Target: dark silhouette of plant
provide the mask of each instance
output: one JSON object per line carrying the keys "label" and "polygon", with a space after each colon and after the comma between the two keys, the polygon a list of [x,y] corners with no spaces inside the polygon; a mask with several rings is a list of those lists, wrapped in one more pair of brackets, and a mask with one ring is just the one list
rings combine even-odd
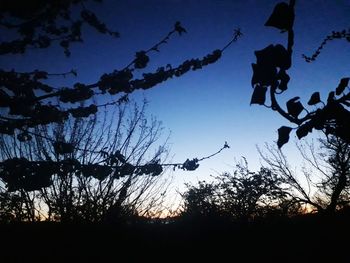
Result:
{"label": "dark silhouette of plant", "polygon": [[302,170],[305,179],[303,183],[298,173],[291,168],[285,156],[279,149],[266,145],[266,153],[259,149],[260,155],[267,164],[267,168],[279,175],[283,179],[283,183],[289,187],[289,192],[294,202],[299,203],[303,205],[307,205],[309,211],[316,210],[320,212],[334,213],[337,210],[342,209],[348,206],[350,201],[350,144],[340,138],[333,136],[327,136],[326,139],[320,139],[320,146],[316,149],[314,144],[299,144],[298,148],[301,155],[306,162]]}
{"label": "dark silhouette of plant", "polygon": [[309,63],[315,61],[320,54],[322,50],[329,41],[340,39],[346,39],[349,43],[350,41],[350,29],[346,30],[338,31],[334,31],[323,40],[321,44],[317,49],[311,56],[306,56],[304,53],[302,56],[305,60],[305,61]]}
{"label": "dark silhouette of plant", "polygon": [[[82,139],[69,140],[70,134],[66,134],[65,123],[75,123],[79,126],[84,117],[88,125],[100,109],[110,106],[119,106],[128,102],[128,95],[138,89],[148,89],[175,77],[179,77],[192,70],[197,70],[216,62],[221,56],[223,51],[236,41],[242,34],[239,30],[235,31],[231,40],[222,48],[216,50],[200,59],[189,59],[175,67],[169,64],[159,68],[154,72],[143,72],[141,79],[134,76],[134,70],[144,70],[147,66],[152,52],[156,52],[176,34],[181,36],[187,30],[177,21],[172,30],[150,48],[136,52],[134,58],[123,68],[104,74],[93,84],[76,83],[71,87],[55,87],[47,81],[53,76],[77,75],[77,71],[73,70],[63,73],[50,73],[41,69],[35,69],[30,72],[0,70],[0,108],[0,133],[3,138],[9,136],[14,144],[3,150],[0,165],[0,177],[9,192],[21,192],[29,211],[33,211],[34,192],[55,186],[59,182],[52,177],[70,173],[80,173],[85,177],[104,181],[112,172],[115,179],[128,177],[132,174],[156,176],[162,173],[164,167],[170,166],[190,171],[198,168],[199,162],[216,155],[229,145],[226,144],[215,154],[202,158],[187,159],[184,163],[161,164],[158,158],[144,164],[132,164],[122,151],[123,145],[110,151],[100,148],[93,150],[93,154],[104,157],[99,162],[93,161],[86,163],[86,158],[81,161],[72,156],[79,152],[85,154],[86,148],[78,147]],[[85,24],[95,28],[98,32],[118,37],[118,33],[111,30],[85,5],[90,1],[79,0],[57,1],[38,1],[32,2],[16,0],[12,1],[5,0],[1,6],[0,29],[5,37],[14,36],[18,38],[0,42],[0,55],[8,55],[29,52],[29,48],[48,48],[55,42],[59,42],[68,57],[70,53],[69,46],[75,42],[82,42],[81,28]],[[11,148],[29,149],[32,144],[36,145],[40,140],[47,142],[40,149],[51,149],[40,158],[33,159],[21,154],[11,154]],[[54,136],[50,136],[51,124],[63,129]],[[102,97],[108,101],[103,104],[96,104],[96,97]],[[108,100],[104,95],[108,93],[117,98]],[[126,180],[125,187],[129,187],[133,182]],[[65,184],[71,187],[72,183],[71,178]],[[127,134],[132,135],[135,130],[129,130]],[[29,217],[34,220],[34,213]]]}
{"label": "dark silhouette of plant", "polygon": [[[153,52],[159,52],[161,46],[167,43],[174,34],[182,35],[187,32],[178,21],[171,30],[161,40],[148,49],[136,52],[135,57],[124,68],[115,70],[110,73],[103,74],[97,82],[92,84],[76,83],[71,87],[56,88],[46,83],[52,75],[60,75],[65,76],[69,74],[78,75],[75,70],[60,74],[56,74],[37,69],[31,72],[0,71],[0,84],[3,88],[0,93],[0,107],[7,109],[0,116],[0,133],[13,135],[16,129],[21,130],[24,134],[17,139],[22,141],[30,140],[31,136],[26,136],[26,132],[36,126],[62,122],[71,117],[86,117],[97,112],[99,108],[106,105],[94,105],[75,107],[76,103],[90,100],[107,92],[112,95],[121,95],[114,101],[109,102],[108,105],[113,105],[125,102],[129,94],[138,89],[148,89],[174,77],[179,77],[191,70],[197,70],[216,62],[221,56],[223,51],[243,34],[237,29],[231,41],[221,49],[216,50],[200,59],[190,59],[175,67],[169,64],[159,68],[154,72],[144,72],[140,79],[134,77],[134,69],[145,69],[150,59],[149,54]],[[82,24],[88,24],[104,34],[108,33],[114,36],[118,34],[111,31],[97,18],[95,14],[86,8],[83,0],[73,1],[38,1],[34,3],[30,2],[16,0],[18,1],[6,1],[2,7],[2,15],[0,21],[0,27],[17,32],[20,38],[13,41],[0,43],[0,54],[21,53],[25,52],[28,46],[43,48],[48,48],[51,42],[59,39],[67,55],[69,53],[69,43],[82,41],[81,28]],[[73,20],[71,9],[75,5],[80,6],[82,10],[77,21]],[[54,98],[59,101],[59,105],[50,104]],[[13,24],[12,20],[21,20],[21,23]],[[64,151],[73,150],[67,144]],[[45,45],[37,44],[45,41]],[[58,35],[52,39],[51,35]]]}
{"label": "dark silhouette of plant", "polygon": [[[341,79],[337,88],[328,94],[328,98],[326,102],[321,101],[319,92],[313,92],[307,105],[319,107],[315,110],[309,110],[304,107],[297,96],[288,100],[286,104],[287,110],[283,109],[277,99],[277,95],[281,94],[287,90],[290,77],[286,71],[292,66],[292,54],[294,42],[294,33],[293,29],[295,0],[290,0],[289,4],[283,2],[276,5],[271,16],[264,25],[277,28],[283,33],[287,32],[288,38],[287,48],[280,44],[274,45],[270,45],[264,49],[255,52],[257,62],[252,64],[253,70],[252,85],[254,89],[250,104],[257,104],[266,106],[277,112],[291,122],[298,126],[295,128],[283,126],[278,129],[278,147],[281,147],[289,141],[289,134],[294,128],[299,139],[303,138],[314,130],[321,130],[326,134],[330,134],[343,139],[345,141],[350,142],[350,114],[349,110],[350,102],[349,81],[349,77]],[[339,32],[333,32],[332,35],[328,36],[316,52],[311,58],[304,56],[305,60],[309,62],[315,59],[327,41],[339,38],[346,38],[349,42],[349,31],[344,30]],[[271,101],[271,105],[265,105],[267,91]]]}
{"label": "dark silhouette of plant", "polygon": [[[26,52],[28,48],[40,48],[42,49],[50,47],[52,43],[57,42],[64,50],[66,56],[70,56],[69,46],[75,42],[82,42],[82,25],[88,25],[94,28],[101,34],[108,34],[115,37],[119,37],[119,33],[111,30],[95,15],[93,11],[87,9],[85,3],[90,1],[80,0],[52,1],[38,0],[34,1],[18,0],[3,0],[0,9],[1,14],[0,19],[0,26],[9,31],[17,32],[17,38],[9,41],[2,41],[0,44],[0,55],[22,53]],[[76,12],[71,11],[73,8],[77,8]]]}
{"label": "dark silhouette of plant", "polygon": [[208,183],[204,181],[199,181],[197,186],[187,184],[187,190],[182,196],[184,202],[182,216],[186,217],[199,218],[208,218],[218,216],[223,216],[223,212],[221,207],[221,201],[220,203],[221,198],[219,192],[219,186],[213,183]]}
{"label": "dark silhouette of plant", "polygon": [[[62,123],[49,125],[35,128],[33,133],[27,133],[33,138],[29,141],[23,142],[16,140],[16,136],[1,134],[0,139],[1,168],[0,175],[1,193],[10,197],[18,195],[21,199],[21,207],[27,211],[25,220],[33,221],[39,219],[67,221],[78,220],[93,222],[108,220],[117,220],[119,216],[137,214],[142,216],[150,212],[154,213],[156,208],[163,201],[167,187],[166,180],[159,177],[164,171],[163,167],[171,167],[186,170],[194,170],[199,166],[199,162],[212,157],[228,147],[227,143],[217,152],[209,156],[199,159],[187,160],[183,163],[164,163],[167,150],[165,145],[160,146],[153,156],[145,158],[154,147],[161,133],[160,123],[154,119],[148,120],[145,116],[145,105],[140,109],[135,106],[132,112],[130,103],[122,103],[114,114],[103,112],[92,115],[88,118],[75,118]],[[73,152],[65,148],[74,145]],[[24,218],[18,215],[14,212],[16,218]]]}
{"label": "dark silhouette of plant", "polygon": [[29,211],[27,210],[28,206],[26,206],[26,199],[20,196],[20,194],[16,193],[11,193],[7,191],[3,188],[1,188],[0,193],[0,222],[19,222],[27,220],[32,218],[33,217],[29,214],[31,213],[31,208]]}
{"label": "dark silhouette of plant", "polygon": [[215,177],[214,181],[210,183],[204,181],[200,181],[197,186],[187,185],[188,189],[183,195],[184,200],[183,211],[182,215],[186,217],[218,217],[229,218],[237,220],[251,220],[257,217],[261,218],[273,214],[288,214],[291,205],[289,196],[282,184],[283,182],[282,177],[267,168],[262,168],[257,172],[253,172],[248,169],[248,164],[244,158],[244,162],[237,164],[236,169],[233,174],[225,173]]}
{"label": "dark silhouette of plant", "polygon": [[[159,175],[164,172],[160,163],[161,158],[165,159],[167,152],[166,145],[160,145],[153,155],[148,157],[150,150],[154,149],[161,134],[161,124],[155,119],[146,119],[145,114],[145,105],[140,109],[128,103],[122,105],[113,113],[103,112],[93,115],[88,118],[76,118],[64,123],[37,128],[32,140],[25,142],[18,142],[11,136],[1,134],[0,141],[1,158],[6,160],[1,163],[0,181],[8,189],[2,188],[2,195],[20,196],[24,205],[31,207],[26,220],[34,220],[45,214],[45,220],[71,221],[76,220],[94,222],[104,220],[112,212],[117,220],[122,211],[130,213],[138,211],[141,215],[157,203],[159,196],[166,188],[159,186],[166,186]],[[74,152],[64,153],[64,147],[57,149],[57,140],[66,141],[75,146]],[[15,218],[19,217],[18,212],[14,211]]]}

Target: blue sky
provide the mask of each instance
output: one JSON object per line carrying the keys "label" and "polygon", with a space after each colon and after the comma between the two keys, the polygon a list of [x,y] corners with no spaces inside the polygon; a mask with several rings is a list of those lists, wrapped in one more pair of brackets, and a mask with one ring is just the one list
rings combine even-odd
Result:
{"label": "blue sky", "polygon": [[[150,90],[136,92],[130,97],[136,100],[146,98],[149,102],[148,112],[162,121],[166,131],[171,131],[170,146],[174,162],[181,162],[189,158],[206,156],[216,151],[227,141],[231,147],[212,159],[203,162],[195,172],[175,171],[175,182],[181,191],[183,182],[208,179],[210,174],[226,171],[231,171],[236,159],[245,156],[253,169],[259,168],[259,156],[256,150],[256,145],[263,146],[264,142],[271,143],[277,140],[277,128],[289,123],[273,111],[260,106],[249,106],[252,90],[250,83],[252,74],[251,63],[255,62],[254,51],[265,48],[269,44],[286,43],[286,35],[263,25],[278,1],[266,0],[247,0],[243,1],[215,0],[105,0],[103,4],[94,4],[90,5],[111,28],[120,32],[121,38],[117,39],[99,35],[89,28],[84,31],[84,45],[78,44],[72,47],[72,54],[70,58],[65,58],[61,49],[38,50],[26,55],[7,56],[0,61],[1,68],[16,68],[20,70],[46,69],[52,72],[63,72],[78,68],[79,79],[60,80],[60,85],[78,82],[95,83],[101,74],[122,68],[132,60],[136,51],[147,49],[163,37],[173,26],[179,20],[188,32],[181,37],[175,36],[157,53],[151,54],[151,62],[146,72],[154,70],[169,63],[175,66],[187,59],[201,57],[218,48],[222,48],[231,38],[235,28],[240,27],[244,36],[223,53],[223,57],[216,63],[202,70],[191,72],[180,78],[173,79]],[[350,76],[350,44],[344,40],[334,41],[327,45],[316,62],[307,65],[300,57],[304,53],[310,56],[330,31],[350,28],[350,0],[310,0],[306,1],[296,0],[295,40],[293,66],[289,71],[291,78],[289,89],[284,96],[284,100],[298,95],[305,104],[313,92],[319,90],[325,99],[329,90],[336,87],[340,78]],[[292,160],[297,159],[292,135],[292,142],[284,146],[284,151]]]}

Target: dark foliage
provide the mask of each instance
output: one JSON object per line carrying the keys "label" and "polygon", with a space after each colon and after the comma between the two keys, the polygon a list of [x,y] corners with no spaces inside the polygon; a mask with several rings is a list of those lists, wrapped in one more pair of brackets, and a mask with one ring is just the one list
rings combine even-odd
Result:
{"label": "dark foliage", "polygon": [[[77,75],[77,70],[72,70],[65,73],[50,73],[45,70],[37,69],[30,72],[23,72],[0,70],[0,106],[2,110],[0,116],[0,135],[11,136],[22,143],[29,142],[35,137],[41,137],[51,141],[55,154],[62,157],[81,150],[71,142],[66,140],[63,135],[60,140],[49,138],[45,135],[36,132],[43,126],[59,125],[72,119],[87,118],[96,114],[102,107],[119,105],[128,102],[128,95],[138,89],[149,89],[172,78],[181,76],[188,72],[200,69],[218,61],[222,55],[223,51],[242,35],[237,29],[230,42],[221,49],[217,49],[202,58],[189,59],[174,68],[171,64],[158,68],[155,72],[144,72],[141,78],[134,77],[134,70],[146,69],[150,60],[150,52],[160,52],[160,47],[169,42],[172,36],[186,34],[186,30],[178,20],[169,32],[158,42],[148,49],[137,51],[130,63],[123,68],[104,74],[93,84],[86,84],[77,82],[71,87],[58,88],[48,84],[48,80],[53,76]],[[49,48],[54,42],[58,42],[63,49],[67,57],[70,53],[69,47],[74,43],[83,41],[82,26],[87,25],[94,28],[100,33],[118,37],[118,33],[111,30],[87,7],[89,1],[81,0],[53,1],[41,1],[6,0],[1,3],[0,28],[4,33],[9,32],[18,37],[12,40],[5,39],[0,44],[0,55],[8,55],[28,52],[32,48]],[[36,161],[20,157],[4,159],[0,162],[0,177],[9,191],[16,191],[20,190],[31,191],[38,190],[52,185],[51,176],[65,170],[81,172],[86,178],[93,177],[103,181],[113,169],[116,180],[130,174],[158,176],[164,170],[158,159],[141,166],[131,164],[120,151],[106,153],[101,150],[95,154],[105,154],[105,163],[99,164],[83,164],[74,158],[69,161],[60,161],[44,160]],[[175,164],[165,164],[172,167],[191,171],[196,169],[202,159],[196,158]],[[95,99],[107,93],[119,97],[102,105],[96,105]],[[12,34],[3,34],[7,36]]]}
{"label": "dark foliage", "polygon": [[244,162],[236,165],[236,169],[233,174],[225,173],[216,177],[214,181],[210,183],[203,181],[199,181],[198,186],[187,185],[188,189],[183,195],[184,201],[183,211],[181,215],[185,218],[212,218],[238,221],[248,221],[272,215],[289,215],[293,204],[287,191],[283,186],[284,181],[281,176],[266,168],[262,168],[257,172],[251,172],[248,168],[247,162],[244,159]]}
{"label": "dark foliage", "polygon": [[[311,95],[308,105],[317,105],[318,109],[307,110],[297,96],[291,99],[287,103],[287,110],[283,109],[277,99],[277,95],[283,93],[288,89],[288,85],[290,78],[287,71],[292,65],[292,54],[294,42],[294,33],[293,29],[295,0],[290,0],[289,4],[283,2],[276,5],[271,15],[268,19],[265,25],[280,29],[282,33],[288,32],[288,42],[287,47],[280,45],[270,45],[264,49],[255,52],[256,58],[256,63],[252,64],[253,72],[252,81],[252,85],[254,89],[251,100],[251,104],[265,105],[266,94],[268,91],[271,102],[270,108],[277,112],[289,121],[297,125],[296,129],[296,133],[299,139],[303,138],[314,130],[321,130],[326,134],[330,134],[339,137],[350,143],[350,114],[349,110],[350,104],[349,77],[341,79],[337,88],[329,93],[327,101],[321,101],[319,92],[315,92]],[[323,42],[312,57],[303,56],[307,62],[314,61],[328,41],[335,39],[345,38],[349,41],[349,31],[344,30],[337,32],[332,32]],[[290,132],[293,128],[282,126],[278,131],[279,136],[277,144],[280,149],[288,141]]]}
{"label": "dark foliage", "polygon": [[[185,221],[179,218],[168,220],[136,220],[133,224],[120,226],[113,225],[79,224],[59,224],[55,223],[15,224],[0,225],[0,230],[2,234],[1,245],[3,253],[2,257],[4,261],[19,262],[27,261],[44,262],[61,262],[65,260],[94,262],[107,261],[116,261],[122,257],[126,257],[130,261],[141,261],[146,260],[161,262],[170,257],[173,260],[180,261],[184,258],[191,258],[202,261],[210,260],[223,262],[228,260],[250,262],[330,262],[334,261],[343,262],[348,261],[347,246],[347,238],[349,234],[348,222],[350,218],[349,212],[344,212],[332,216],[308,215],[291,218],[268,219],[248,223],[244,222],[234,223],[226,221],[206,220]],[[40,253],[34,253],[38,248],[40,243]],[[156,256],[150,252],[156,252]]]}
{"label": "dark foliage", "polygon": [[[16,129],[27,130],[37,126],[63,122],[69,117],[86,117],[97,112],[98,108],[106,105],[91,105],[85,108],[72,106],[68,103],[84,102],[107,92],[112,95],[120,94],[120,97],[107,105],[120,104],[127,100],[127,95],[138,89],[148,89],[172,78],[181,76],[190,71],[200,69],[217,61],[225,49],[242,35],[240,31],[236,31],[232,39],[224,48],[215,50],[202,58],[190,59],[175,67],[170,64],[159,68],[154,72],[144,72],[141,78],[135,78],[133,73],[135,69],[145,69],[150,61],[149,53],[154,52],[159,52],[161,46],[167,43],[174,34],[182,35],[187,30],[177,21],[172,30],[168,32],[164,38],[148,49],[136,52],[133,60],[122,69],[116,69],[109,73],[103,74],[95,84],[76,83],[71,87],[57,88],[46,84],[46,80],[53,75],[67,76],[67,74],[78,75],[75,70],[60,74],[51,74],[44,70],[37,69],[31,72],[21,72],[0,70],[0,84],[3,88],[0,93],[0,107],[4,108],[9,113],[0,115],[1,133],[12,135]],[[99,20],[94,13],[86,8],[84,0],[52,1],[24,1],[20,0],[10,1],[5,0],[1,7],[0,28],[4,30],[15,31],[19,38],[13,41],[0,43],[0,55],[8,55],[12,53],[25,53],[28,47],[48,48],[53,41],[59,40],[66,54],[70,54],[69,45],[73,42],[82,42],[81,28],[84,23],[95,28],[100,33],[118,36],[118,34],[109,30],[106,25]],[[72,11],[73,6],[83,9],[75,22],[72,16],[77,15]],[[58,99],[59,105],[50,105],[53,98]]]}
{"label": "dark foliage", "polygon": [[[18,36],[16,39],[0,42],[0,55],[10,54],[23,53],[29,48],[46,48],[50,47],[52,43],[57,42],[64,50],[65,55],[69,57],[70,53],[69,47],[73,42],[82,42],[82,26],[85,24],[94,28],[99,32],[103,34],[109,34],[115,37],[119,37],[119,33],[111,30],[90,10],[85,7],[85,0],[48,1],[42,0],[29,1],[23,0],[3,0],[0,9],[0,26],[8,30],[16,32]],[[80,11],[72,12],[73,7],[79,8]]]}

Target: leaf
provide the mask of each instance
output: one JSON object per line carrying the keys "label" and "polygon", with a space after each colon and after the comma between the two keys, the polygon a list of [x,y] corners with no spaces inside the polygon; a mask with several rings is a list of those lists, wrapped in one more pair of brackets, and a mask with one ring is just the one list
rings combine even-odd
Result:
{"label": "leaf", "polygon": [[345,89],[348,86],[350,78],[342,78],[337,88],[336,89],[336,95],[340,95]]}
{"label": "leaf", "polygon": [[257,60],[257,64],[264,67],[278,67],[284,70],[287,70],[291,65],[291,59],[290,55],[283,45],[279,45],[281,44],[273,45],[271,44],[265,48],[254,52]]}
{"label": "leaf", "polygon": [[251,101],[250,104],[255,104],[264,105],[266,99],[266,95],[267,87],[262,86],[258,84],[258,85],[255,86],[254,91],[252,95]]}
{"label": "leaf", "polygon": [[80,162],[76,159],[72,158],[67,158],[63,160],[62,160],[59,165],[60,175],[64,177],[68,176],[69,174],[74,173],[81,170],[81,166]]}
{"label": "leaf", "polygon": [[147,56],[145,51],[138,51],[140,52],[136,52],[136,57],[134,61],[135,68],[140,69],[145,68],[147,65],[149,61],[149,57]]}
{"label": "leaf", "polygon": [[22,142],[30,141],[32,138],[33,137],[29,134],[27,133],[29,132],[24,132],[22,133],[21,133],[17,135],[17,139]]}
{"label": "leaf", "polygon": [[181,23],[178,21],[177,21],[174,26],[174,30],[177,32],[178,32],[179,35],[182,35],[182,33],[187,33],[186,29],[182,27]]}
{"label": "leaf", "polygon": [[63,88],[59,93],[59,98],[61,102],[67,103],[68,102],[73,103],[90,99],[94,94],[93,90],[87,86],[83,84],[79,83],[75,83],[77,84],[74,84],[74,88]]}
{"label": "leaf", "polygon": [[289,135],[292,129],[291,127],[283,126],[278,129],[278,139],[277,144],[280,149],[285,143],[287,143],[289,140]]}
{"label": "leaf", "polygon": [[217,49],[218,50],[214,50],[211,54],[208,54],[208,55],[204,57],[202,61],[203,65],[206,65],[211,64],[215,62],[221,57],[222,53],[222,51]]}
{"label": "leaf", "polygon": [[327,101],[327,103],[331,103],[334,102],[335,98],[335,92],[333,91],[331,91],[328,96]]}
{"label": "leaf", "polygon": [[48,85],[41,83],[38,82],[37,84],[37,88],[42,90],[48,93],[53,91],[53,88]]}
{"label": "leaf", "polygon": [[113,176],[116,179],[130,175],[132,175],[135,171],[136,167],[129,163],[126,163],[116,168],[114,173]]}
{"label": "leaf", "polygon": [[61,40],[63,41],[59,41],[61,42],[59,43],[61,47],[65,48],[65,49],[69,48],[69,41],[67,40]]}
{"label": "leaf", "polygon": [[264,86],[271,86],[276,78],[277,71],[276,68],[271,66],[269,67],[262,65],[256,64],[252,64],[253,74],[253,76],[251,82],[251,83],[253,87],[256,83],[257,84]]}
{"label": "leaf", "polygon": [[77,70],[73,69],[69,72],[76,77],[77,77],[78,73],[77,74]]}
{"label": "leaf", "polygon": [[46,71],[42,71],[36,70],[35,69],[33,79],[36,81],[40,79],[47,79],[48,73]]}
{"label": "leaf", "polygon": [[39,36],[36,41],[38,47],[41,48],[45,48],[49,47],[51,43],[51,39],[49,37],[45,36]]}
{"label": "leaf", "polygon": [[7,122],[0,121],[0,134],[14,135],[15,128],[14,125],[6,121]]}
{"label": "leaf", "polygon": [[70,109],[69,111],[72,115],[73,117],[78,118],[87,117],[92,114],[95,114],[97,111],[97,106],[93,104],[89,105],[91,106],[85,107],[79,107],[74,109]]}
{"label": "leaf", "polygon": [[145,174],[146,175],[156,176],[160,175],[163,171],[161,164],[157,163],[150,163],[145,165],[144,165],[140,167],[139,171],[136,173],[139,175]]}
{"label": "leaf", "polygon": [[73,152],[74,150],[74,146],[72,144],[63,142],[54,142],[53,144],[54,150],[56,154],[68,154]]}
{"label": "leaf", "polygon": [[288,113],[295,118],[297,118],[299,114],[303,111],[304,107],[302,105],[300,101],[297,101],[301,98],[299,97],[295,97],[291,99],[286,103],[287,107]]}
{"label": "leaf", "polygon": [[32,191],[41,189],[41,188],[50,186],[52,183],[51,177],[55,172],[55,167],[52,163],[48,162],[33,162],[29,161],[25,158],[11,158],[13,159],[8,159],[2,162],[2,171],[0,172],[0,176],[4,182],[6,182],[9,193],[10,192],[22,189],[26,191]]}
{"label": "leaf", "polygon": [[14,115],[20,115],[24,116],[29,117],[33,108],[33,100],[29,99],[31,98],[15,96],[13,97],[12,97],[10,101],[9,108],[10,109],[9,114]]}
{"label": "leaf", "polygon": [[320,102],[321,102],[320,97],[320,93],[318,92],[314,92],[311,96],[309,102],[308,100],[308,105],[314,105]]}
{"label": "leaf", "polygon": [[40,190],[41,188],[45,188],[51,186],[53,182],[52,183],[51,175],[52,175],[49,170],[42,167],[40,167],[44,165],[41,165],[37,167],[32,167],[31,173],[28,173],[24,179],[21,183],[21,188],[26,191],[30,192],[31,191]]}
{"label": "leaf", "polygon": [[291,56],[283,45],[278,44],[274,46],[273,53],[273,57],[270,59],[273,59],[275,66],[285,70],[289,69],[291,66]]}
{"label": "leaf", "polygon": [[0,89],[0,107],[8,107],[10,104],[10,100],[11,98],[4,90]]}
{"label": "leaf", "polygon": [[287,3],[283,2],[281,2],[276,5],[273,11],[273,12],[265,24],[265,26],[269,26],[277,28],[281,30],[287,30],[291,29],[293,25],[294,17],[293,11]]}
{"label": "leaf", "polygon": [[280,81],[279,86],[278,84],[278,89],[281,89],[279,90],[284,91],[288,89],[288,85],[290,78],[289,76],[284,69],[281,69],[278,73],[278,75],[277,76]]}
{"label": "leaf", "polygon": [[89,25],[93,27],[99,32],[104,34],[108,32],[108,30],[105,24],[100,21],[94,13],[88,10],[84,9],[85,10],[81,11],[81,18],[86,21]]}
{"label": "leaf", "polygon": [[268,46],[261,50],[258,50],[254,52],[255,56],[256,56],[256,60],[258,65],[269,65],[269,66],[273,65],[271,58],[272,56],[273,58],[274,47],[272,44]]}
{"label": "leaf", "polygon": [[117,150],[114,155],[115,158],[120,162],[124,164],[126,163],[126,159],[124,155],[122,154],[121,153],[119,150]]}
{"label": "leaf", "polygon": [[198,160],[199,159],[195,158],[191,160],[188,159],[182,164],[181,169],[191,171],[195,170],[199,167]]}
{"label": "leaf", "polygon": [[31,118],[36,119],[36,124],[41,124],[45,125],[54,122],[61,122],[67,119],[68,117],[68,112],[61,111],[57,108],[55,106],[49,105],[43,105],[37,104],[34,110],[31,114]]}
{"label": "leaf", "polygon": [[91,176],[101,181],[105,179],[106,177],[112,173],[112,168],[108,166],[95,164],[89,164],[84,166],[83,166],[81,170],[84,177],[89,177]]}
{"label": "leaf", "polygon": [[309,133],[313,131],[312,130],[313,126],[311,122],[308,122],[302,125],[297,129],[296,133],[299,139],[303,138],[304,137]]}

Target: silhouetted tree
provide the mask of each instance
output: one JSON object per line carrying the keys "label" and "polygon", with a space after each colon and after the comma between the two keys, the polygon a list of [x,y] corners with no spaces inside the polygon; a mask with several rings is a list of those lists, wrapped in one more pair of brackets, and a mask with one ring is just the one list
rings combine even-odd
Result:
{"label": "silhouetted tree", "polygon": [[304,183],[297,172],[291,168],[285,156],[279,149],[266,145],[267,152],[264,152],[259,149],[260,154],[267,165],[267,168],[271,170],[282,178],[285,185],[289,186],[289,192],[295,202],[308,206],[311,210],[315,209],[320,212],[327,212],[332,213],[339,209],[346,207],[350,201],[350,146],[348,142],[334,136],[329,136],[324,139],[320,139],[320,145],[316,149],[314,144],[302,144],[298,145],[299,151],[306,163],[302,170],[304,177]]}
{"label": "silhouetted tree", "polygon": [[197,186],[187,184],[187,190],[182,196],[184,202],[182,216],[186,217],[199,218],[209,217],[225,216],[221,207],[221,197],[219,193],[219,188],[216,184],[203,181],[199,181]]}
{"label": "silhouetted tree", "polygon": [[[10,207],[8,203],[15,199],[23,203],[20,207],[29,209],[17,209],[18,205],[13,206],[13,217],[22,218],[23,211],[27,211],[27,220],[35,220],[44,214],[47,220],[57,220],[64,221],[81,220],[94,222],[104,220],[112,214],[116,219],[123,213],[145,213],[161,199],[160,194],[166,190],[166,186],[159,175],[164,173],[159,159],[165,159],[167,151],[166,145],[162,145],[157,148],[155,146],[161,134],[162,127],[156,119],[146,119],[145,114],[145,103],[140,110],[136,105],[132,108],[130,104],[126,103],[118,107],[114,113],[103,112],[93,115],[88,118],[76,118],[62,123],[36,128],[32,140],[25,142],[19,142],[12,136],[0,134],[0,146],[1,158],[5,159],[0,177],[1,182],[8,190],[2,187],[3,202],[0,204]],[[58,154],[56,140],[68,142],[74,145],[74,152]],[[6,201],[5,195],[12,197]]]}
{"label": "silhouetted tree", "polygon": [[[266,106],[277,112],[291,122],[298,126],[295,128],[284,126],[278,129],[278,148],[289,141],[289,134],[294,128],[299,139],[303,138],[314,129],[321,130],[327,134],[331,134],[344,140],[350,143],[350,114],[349,110],[350,102],[350,92],[347,88],[349,84],[349,77],[341,79],[337,88],[333,91],[329,92],[327,102],[321,101],[319,92],[314,92],[308,101],[308,105],[319,107],[315,110],[306,109],[299,100],[297,96],[287,101],[285,111],[277,99],[277,95],[284,93],[288,88],[290,77],[286,71],[292,66],[292,54],[294,42],[294,33],[293,29],[295,0],[290,0],[289,4],[282,2],[276,5],[271,15],[265,24],[265,26],[275,27],[288,35],[287,48],[280,44],[275,45],[271,45],[261,50],[254,52],[257,60],[252,66],[253,70],[252,85],[254,89],[250,104],[257,104]],[[321,45],[312,57],[303,56],[307,62],[314,61],[319,54],[321,50],[328,41],[335,39],[345,39],[350,42],[350,30],[343,30],[341,31],[335,31],[325,39]],[[265,105],[267,91],[272,105]]]}
{"label": "silhouetted tree", "polygon": [[328,164],[329,164],[328,175],[321,182],[322,187],[322,191],[328,200],[328,204],[326,210],[329,212],[333,212],[337,209],[349,205],[350,201],[350,142],[345,141],[338,137],[330,136],[326,138],[328,139],[322,141],[323,148],[328,151],[328,156],[325,156]]}
{"label": "silhouetted tree", "polygon": [[[223,51],[236,41],[242,35],[240,31],[236,30],[231,40],[222,48],[216,50],[200,59],[190,59],[175,67],[170,64],[159,68],[154,72],[144,72],[141,78],[134,77],[134,70],[144,70],[147,66],[150,59],[149,54],[153,52],[159,52],[161,47],[165,44],[176,34],[181,35],[186,32],[180,22],[176,22],[172,30],[167,33],[161,40],[148,49],[136,52],[135,57],[123,68],[104,74],[93,84],[75,83],[72,87],[56,88],[48,81],[53,75],[65,77],[70,74],[77,76],[77,71],[73,70],[63,73],[50,73],[41,69],[34,69],[30,72],[24,72],[0,70],[0,105],[1,109],[0,118],[0,134],[11,136],[18,141],[13,143],[18,145],[41,137],[51,142],[52,138],[45,135],[45,126],[53,124],[62,125],[75,119],[88,118],[97,113],[102,107],[119,105],[128,101],[128,95],[138,89],[148,89],[174,77],[179,77],[192,70],[197,70],[216,62],[221,56]],[[10,1],[4,0],[1,6],[0,29],[5,37],[15,37],[11,40],[4,39],[0,44],[0,55],[8,55],[29,52],[29,48],[49,48],[54,42],[58,42],[63,49],[66,56],[70,55],[69,46],[75,42],[82,42],[81,30],[83,25],[87,24],[103,34],[108,34],[117,37],[118,33],[111,30],[87,7],[88,0],[46,1]],[[49,177],[55,173],[51,166],[50,160],[44,159],[40,162],[3,155],[0,165],[1,169],[0,177],[5,181],[9,191],[16,191],[20,189],[27,191],[37,190],[53,185]],[[62,157],[79,151],[74,143],[65,139],[66,135],[62,134],[54,138],[53,147],[55,154]],[[202,159],[193,158],[179,164],[166,164],[186,170],[195,170]],[[162,169],[160,163],[152,163],[143,167],[142,172],[149,174],[160,174]],[[97,177],[109,171],[109,167],[99,164],[95,167],[89,167],[88,172],[93,176]],[[116,152],[99,152],[106,154],[105,158],[113,165],[126,156],[120,155]],[[64,163],[66,169],[76,170],[82,166],[74,161]],[[96,104],[97,97],[102,97],[108,101],[103,104]],[[106,99],[106,93],[118,98],[112,99]]]}
{"label": "silhouetted tree", "polygon": [[200,181],[197,186],[187,185],[188,189],[183,195],[184,200],[183,211],[183,216],[188,217],[220,217],[229,218],[237,220],[251,220],[255,218],[261,218],[273,214],[287,215],[293,207],[289,196],[286,189],[284,189],[282,177],[267,168],[262,168],[257,172],[249,171],[247,162],[244,158],[244,161],[236,165],[236,169],[233,174],[225,173],[215,177],[214,181],[210,183],[204,181]]}

